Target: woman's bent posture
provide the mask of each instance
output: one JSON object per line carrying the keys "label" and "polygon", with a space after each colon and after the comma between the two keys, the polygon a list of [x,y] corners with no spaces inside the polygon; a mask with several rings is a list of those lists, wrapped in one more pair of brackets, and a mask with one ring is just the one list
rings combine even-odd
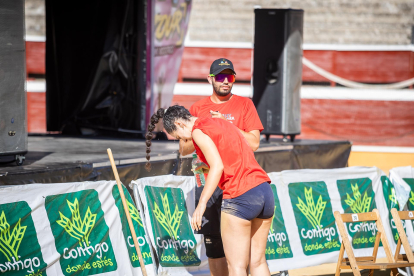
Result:
{"label": "woman's bent posture", "polygon": [[256,161],[253,153],[246,140],[237,128],[225,120],[216,118],[199,118],[191,116],[188,110],[181,106],[171,106],[168,110],[160,109],[152,116],[146,137],[147,141],[147,168],[150,169],[149,157],[152,135],[155,125],[162,117],[164,127],[169,134],[178,139],[185,140],[192,140],[198,156],[209,168],[209,173],[198,206],[194,212],[191,222],[192,228],[197,230],[201,228],[202,217],[209,199],[218,185],[223,191],[223,201],[221,209],[221,230],[224,249],[228,264],[229,272],[231,276],[247,275],[248,265],[253,276],[269,276],[270,274],[265,257],[265,253],[267,238],[274,212],[274,200],[272,191],[269,185],[270,179]]}

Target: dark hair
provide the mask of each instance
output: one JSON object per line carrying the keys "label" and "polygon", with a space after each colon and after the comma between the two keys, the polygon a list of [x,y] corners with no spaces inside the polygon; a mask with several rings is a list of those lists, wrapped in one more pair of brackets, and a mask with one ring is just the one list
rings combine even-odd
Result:
{"label": "dark hair", "polygon": [[175,124],[174,124],[177,119],[182,119],[186,121],[189,121],[191,117],[192,117],[190,113],[184,106],[175,105],[170,107],[166,110],[162,108],[158,109],[157,112],[152,115],[147,129],[148,131],[145,136],[146,140],[146,156],[147,162],[145,167],[147,171],[151,170],[150,158],[151,146],[151,141],[153,137],[153,133],[155,126],[159,121],[161,119],[163,119],[163,125],[166,131],[170,134],[177,129]]}

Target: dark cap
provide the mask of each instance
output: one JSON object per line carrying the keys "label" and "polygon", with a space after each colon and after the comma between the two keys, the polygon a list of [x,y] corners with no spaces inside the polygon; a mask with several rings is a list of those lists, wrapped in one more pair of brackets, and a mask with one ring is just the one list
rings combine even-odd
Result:
{"label": "dark cap", "polygon": [[216,75],[226,69],[228,69],[232,70],[235,75],[236,73],[232,63],[230,60],[223,58],[222,58],[215,60],[211,65],[210,70],[210,74]]}

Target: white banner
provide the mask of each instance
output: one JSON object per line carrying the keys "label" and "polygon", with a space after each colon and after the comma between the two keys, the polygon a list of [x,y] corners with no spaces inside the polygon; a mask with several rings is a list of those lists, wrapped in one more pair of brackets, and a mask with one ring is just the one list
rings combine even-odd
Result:
{"label": "white banner", "polygon": [[193,233],[189,222],[195,209],[195,181],[194,177],[166,175],[162,176],[143,178],[136,181],[132,181],[131,188],[133,188],[137,205],[140,200],[144,208],[145,221],[152,245],[155,249],[160,264],[158,268],[158,276],[169,275],[210,275],[207,258],[205,252],[205,248],[202,235]]}
{"label": "white banner", "polygon": [[[390,209],[398,206],[394,186],[379,168],[358,167],[322,170],[296,170],[270,174],[275,201],[275,214],[269,234],[266,255],[271,272],[319,265],[320,264],[337,262],[341,241],[333,215],[334,211],[353,213],[369,212],[375,208],[379,210],[391,248],[395,249],[398,237],[395,227],[390,219]],[[145,220],[149,230],[151,241],[156,250],[161,263],[159,270],[160,275],[208,275],[204,245],[200,236],[192,234],[198,243],[192,251],[200,261],[193,260],[191,266],[180,264],[180,257],[190,253],[179,252],[184,249],[180,244],[182,236],[176,241],[166,229],[171,226],[161,226],[164,218],[173,220],[176,213],[183,211],[188,219],[183,223],[181,219],[179,230],[188,233],[182,235],[191,236],[189,221],[194,210],[194,177],[168,176],[145,178],[132,182],[132,186],[137,192],[137,199],[142,201],[145,210]],[[356,256],[371,255],[377,230],[374,222],[366,223],[350,223],[346,225]],[[378,253],[378,258],[386,256],[381,246]],[[164,256],[178,256],[172,262]],[[180,193],[184,200],[180,203]]]}
{"label": "white banner", "polygon": [[[109,276],[142,275],[135,249],[127,227],[125,214],[120,215],[121,202],[115,181],[51,184],[35,184],[4,187],[0,188],[0,275],[16,276],[37,275],[59,276],[78,275],[90,275],[103,274]],[[139,229],[140,217],[129,194],[126,192],[130,214],[137,223],[134,223],[146,264],[148,275],[154,275],[153,259],[143,231]]]}

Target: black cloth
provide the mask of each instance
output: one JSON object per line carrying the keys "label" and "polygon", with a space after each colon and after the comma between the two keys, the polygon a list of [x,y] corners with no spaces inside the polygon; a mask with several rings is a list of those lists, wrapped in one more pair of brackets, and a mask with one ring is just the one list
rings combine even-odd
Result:
{"label": "black cloth", "polygon": [[225,257],[224,249],[221,236],[220,234],[215,234],[211,235],[204,235],[204,241],[206,249],[206,256],[211,259],[214,259],[221,258]]}
{"label": "black cloth", "polygon": [[[220,228],[221,208],[223,193],[221,189],[217,187],[207,204],[206,209],[203,215],[202,221],[202,225],[201,230],[194,232],[197,234],[202,234],[207,235],[216,234],[220,235]],[[199,200],[204,187],[196,187],[195,194],[196,194],[195,199],[195,203],[198,207]]]}

